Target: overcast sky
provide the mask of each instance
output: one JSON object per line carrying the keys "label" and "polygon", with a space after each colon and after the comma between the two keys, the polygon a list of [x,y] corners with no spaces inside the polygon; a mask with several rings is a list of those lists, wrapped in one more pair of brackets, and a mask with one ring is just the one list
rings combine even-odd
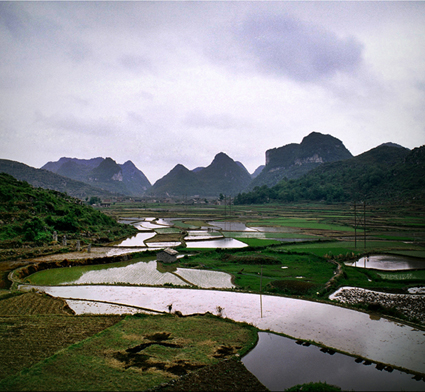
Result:
{"label": "overcast sky", "polygon": [[412,148],[425,144],[425,2],[303,2],[299,1],[245,2],[182,2],[0,2],[0,158],[14,160],[38,168],[63,156],[80,158],[109,157],[120,163],[130,160],[146,175],[152,184],[179,163],[190,169],[209,165],[217,153],[224,152],[236,161],[241,161],[251,173],[265,162],[265,150],[300,141],[313,131],[336,136],[355,156],[388,141]]}

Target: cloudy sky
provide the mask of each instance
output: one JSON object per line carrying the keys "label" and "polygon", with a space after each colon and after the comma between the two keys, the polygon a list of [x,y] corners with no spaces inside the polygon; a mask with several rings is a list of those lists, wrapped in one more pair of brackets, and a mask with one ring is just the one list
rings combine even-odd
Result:
{"label": "cloudy sky", "polygon": [[18,161],[34,167],[40,167],[63,156],[82,158],[110,157],[120,163],[130,160],[154,183],[180,162],[189,169],[209,165],[217,153],[224,152],[252,172],[265,161],[265,150],[300,141],[313,131],[336,136],[355,156],[389,140],[412,149],[425,144],[425,2],[324,2],[282,1],[258,2],[200,1],[148,2],[6,2],[0,1],[0,158]]}

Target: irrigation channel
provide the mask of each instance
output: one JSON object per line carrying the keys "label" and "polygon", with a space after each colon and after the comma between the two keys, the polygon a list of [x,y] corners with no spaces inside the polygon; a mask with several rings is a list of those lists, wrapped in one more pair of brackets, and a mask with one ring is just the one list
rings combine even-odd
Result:
{"label": "irrigation channel", "polygon": [[[164,313],[170,311],[179,312],[183,315],[211,313],[237,321],[251,323],[264,332],[260,332],[258,345],[242,359],[246,367],[270,390],[281,390],[296,384],[317,381],[325,381],[349,390],[425,390],[425,331],[382,317],[329,304],[285,297],[213,289],[224,277],[201,274],[212,272],[199,270],[195,275],[180,267],[170,279],[180,277],[188,281],[193,280],[196,285],[206,289],[147,287],[112,284],[111,277],[116,275],[117,281],[128,284],[152,284],[148,282],[130,281],[128,277],[142,276],[157,279],[154,264],[146,263],[138,263],[129,266],[102,271],[90,271],[78,281],[59,286],[43,286],[21,285],[20,290],[35,289],[67,300],[68,304],[77,314],[92,313]],[[188,234],[193,237],[198,236],[197,247],[201,242],[203,234],[202,230]],[[146,230],[151,230],[156,224],[149,221],[144,223]],[[208,232],[212,242],[217,240],[217,234]],[[240,226],[229,230],[245,230]],[[277,335],[272,332],[292,337],[293,339]],[[144,268],[142,273],[137,273],[137,268]],[[228,290],[232,286],[218,286]],[[116,250],[112,249],[110,254],[116,254]],[[205,279],[203,286],[198,283]],[[162,280],[154,284],[163,284]]]}

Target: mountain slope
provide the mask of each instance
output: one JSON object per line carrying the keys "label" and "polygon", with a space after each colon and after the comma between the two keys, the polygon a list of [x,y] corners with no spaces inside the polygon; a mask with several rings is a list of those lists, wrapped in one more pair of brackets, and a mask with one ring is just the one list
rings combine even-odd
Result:
{"label": "mountain slope", "polygon": [[66,194],[40,188],[34,188],[26,182],[19,181],[7,173],[0,173],[0,222],[0,246],[4,248],[16,247],[29,244],[52,244],[54,231],[61,239],[64,234],[69,239],[93,242],[100,240],[107,242],[133,234],[137,231],[133,226],[118,223],[112,218],[83,204],[80,200],[73,198]]}
{"label": "mountain slope", "polygon": [[170,196],[192,196],[198,194],[197,192],[202,188],[202,184],[197,176],[198,175],[181,164],[177,164],[170,172],[155,183],[149,191],[149,193],[153,195]]}
{"label": "mountain slope", "polygon": [[273,187],[260,187],[251,192],[238,195],[236,202],[241,204],[265,202],[272,200],[276,200],[289,202],[303,200],[351,201],[364,199],[374,202],[425,200],[425,145],[411,151],[407,149],[388,145],[382,145],[355,157],[342,161],[324,164],[311,171],[301,178],[294,180],[283,180]]}
{"label": "mountain slope", "polygon": [[246,188],[251,181],[250,175],[243,165],[235,161],[223,153],[219,153],[215,157],[211,164],[207,167],[191,171],[179,164],[174,167],[169,173],[154,184],[150,191],[151,194],[159,195],[178,196],[217,196],[221,193],[229,195],[234,195]]}
{"label": "mountain slope", "polygon": [[304,137],[300,144],[293,143],[266,151],[266,165],[262,171],[252,182],[249,189],[259,186],[265,185],[272,186],[276,184],[284,178],[291,179],[299,178],[311,170],[326,162],[331,162],[343,160],[351,158],[352,154],[348,151],[340,140],[330,135],[325,135],[315,132],[311,132],[308,136]]}
{"label": "mountain slope", "polygon": [[198,192],[201,194],[214,196],[220,194],[234,195],[243,190],[251,183],[251,177],[245,167],[232,159],[224,153],[218,153],[210,165],[197,173],[197,174],[203,185],[202,192]]}
{"label": "mountain slope", "polygon": [[83,159],[62,157],[58,162],[48,162],[43,168],[73,179],[78,180],[115,193],[119,193],[131,196],[141,196],[152,186],[144,174],[129,160],[124,165],[117,164],[112,158],[95,158],[87,160]]}
{"label": "mountain slope", "polygon": [[33,186],[58,191],[83,200],[89,197],[96,196],[102,198],[110,197],[113,195],[108,191],[106,191],[76,180],[42,169],[37,169],[16,161],[5,160],[1,159],[0,162],[0,171],[8,174],[21,181],[25,181]]}

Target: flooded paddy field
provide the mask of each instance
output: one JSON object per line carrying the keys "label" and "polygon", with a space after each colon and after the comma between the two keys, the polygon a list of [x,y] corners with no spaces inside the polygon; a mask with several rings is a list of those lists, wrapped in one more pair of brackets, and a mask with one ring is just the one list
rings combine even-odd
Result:
{"label": "flooded paddy field", "polygon": [[345,264],[349,266],[361,268],[373,269],[387,271],[412,270],[421,269],[425,269],[425,259],[416,258],[399,255],[372,255],[370,256],[365,256],[353,262],[346,262]]}
{"label": "flooded paddy field", "polygon": [[[285,334],[304,341],[312,340],[336,352],[332,355],[325,353],[315,346],[296,345],[292,339],[292,345],[309,353],[306,358],[292,354],[299,369],[308,369],[303,375],[317,371],[324,373],[320,358],[339,358],[339,351],[355,355],[348,358],[350,365],[341,366],[337,372],[347,376],[351,366],[352,374],[358,374],[357,379],[376,378],[379,389],[370,384],[362,390],[391,390],[381,379],[381,375],[393,376],[402,368],[425,375],[424,342],[424,331],[399,321],[395,322],[373,312],[366,313],[311,301],[295,302],[302,300],[274,295],[222,291],[118,286],[121,282],[127,284],[151,284],[121,277],[112,281],[111,275],[103,280],[89,280],[87,275],[73,290],[72,286],[42,288],[52,295],[67,298],[68,304],[78,313],[116,314],[146,312],[167,313],[172,305],[171,311],[184,314],[203,313],[207,312],[236,320],[251,322],[259,328]],[[141,235],[136,243],[110,247],[93,247],[91,251],[111,255],[115,252],[125,253],[177,245],[179,250],[186,249],[194,250],[219,248],[228,249],[236,248],[223,246],[223,239],[230,239],[233,244],[243,244],[243,248],[261,245],[261,241],[272,240],[281,241],[274,250],[285,253],[296,252],[335,257],[353,253],[357,257],[382,251],[400,252],[404,256],[412,252],[424,253],[420,243],[425,240],[424,232],[415,219],[415,231],[410,227],[408,218],[393,222],[391,210],[385,217],[370,216],[366,245],[357,239],[355,247],[352,212],[346,208],[322,205],[318,207],[302,206],[282,208],[261,207],[261,211],[251,208],[234,209],[233,216],[213,216],[218,208],[198,209],[183,206],[178,214],[165,205],[162,213],[158,207],[132,214],[126,222],[138,227]],[[154,236],[180,233],[184,235],[183,242],[173,241],[155,241]],[[188,276],[179,266],[180,272],[172,271],[185,280],[194,283],[198,269],[188,268]],[[274,362],[281,364],[281,372],[292,365],[284,358],[270,355],[269,368]],[[416,390],[407,384],[390,381],[395,390]],[[376,373],[375,377],[356,373],[355,368]],[[413,283],[405,283],[400,280],[395,283],[406,288],[413,287]],[[251,278],[259,281],[259,264],[257,270]],[[330,379],[326,382],[344,387],[342,383]],[[421,290],[421,282],[415,274],[417,290]],[[292,271],[286,265],[282,264],[281,271]],[[362,358],[362,364],[354,362],[357,357]],[[423,386],[423,381],[414,381],[415,385]],[[309,276],[303,273],[303,278],[297,280],[308,280]],[[330,368],[336,368],[335,364],[326,362]],[[313,303],[315,307],[306,306],[304,302]],[[307,361],[311,357],[315,361],[313,365]],[[377,368],[378,364],[386,365],[381,370]],[[284,242],[299,242],[289,246]],[[361,390],[361,386],[346,388]],[[239,295],[233,299],[226,294]],[[145,292],[136,290],[164,290]],[[302,382],[311,381],[306,376]],[[331,241],[313,242],[318,239]],[[294,271],[294,277],[302,276]],[[281,343],[273,342],[278,348]],[[373,363],[367,367],[367,360]],[[321,357],[316,357],[315,349]],[[381,283],[387,282],[384,276]],[[393,373],[386,369],[394,368]],[[385,228],[391,226],[391,232]],[[225,238],[213,238],[219,235]]]}
{"label": "flooded paddy field", "polygon": [[[169,284],[180,286],[195,286],[205,288],[231,288],[236,287],[231,283],[232,277],[228,274],[223,272],[183,268],[169,268],[169,272],[163,270],[167,268],[155,260],[147,262],[138,262],[123,266],[105,266],[101,269],[94,267],[73,267],[75,271],[80,270],[80,278],[70,281],[63,281],[63,285],[102,284],[122,284],[155,286]],[[59,275],[61,271],[53,270],[46,270],[38,273],[43,274],[44,279],[48,279],[48,274],[54,274],[56,280],[60,279]],[[62,279],[66,279],[68,275],[65,270]],[[33,280],[37,280],[37,273],[30,278]]]}
{"label": "flooded paddy field", "polygon": [[298,339],[311,340],[328,347],[373,361],[425,374],[425,359],[423,348],[425,344],[425,332],[384,318],[377,318],[365,313],[327,304],[284,297],[235,292],[207,290],[160,288],[116,286],[73,286],[39,287],[27,286],[25,290],[37,289],[57,297],[75,300],[108,302],[114,305],[135,306],[153,311],[166,312],[172,304],[172,311],[180,311],[183,315],[210,312],[237,321],[250,323],[261,329],[285,334]]}
{"label": "flooded paddy field", "polygon": [[267,332],[260,332],[258,342],[255,348],[242,359],[243,364],[267,387],[272,391],[281,391],[294,385],[319,381],[338,386],[343,390],[366,391],[423,391],[425,387],[425,380],[421,377],[416,377],[411,374],[394,369],[390,366],[363,360],[337,352],[333,350],[312,345]]}

